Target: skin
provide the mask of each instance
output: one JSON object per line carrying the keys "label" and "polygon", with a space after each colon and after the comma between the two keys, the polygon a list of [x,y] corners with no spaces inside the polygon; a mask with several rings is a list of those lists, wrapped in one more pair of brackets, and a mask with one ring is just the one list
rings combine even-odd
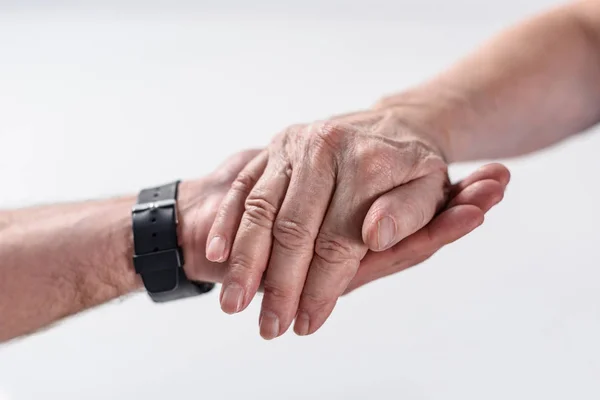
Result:
{"label": "skin", "polygon": [[[445,161],[435,142],[402,125],[401,117],[392,109],[358,114],[332,121],[290,128],[274,140],[268,150],[242,171],[236,182],[245,188],[253,184],[248,192],[233,187],[214,224],[211,236],[232,243],[229,270],[224,282],[221,300],[223,311],[236,313],[247,307],[263,280],[264,295],[260,324],[263,336],[271,339],[285,332],[298,313],[296,332],[302,336],[320,326],[330,314],[339,296],[345,292],[369,249],[377,251],[386,250],[426,225],[444,203],[448,185]],[[217,261],[227,258],[223,254]],[[210,242],[207,251],[211,252]]]}
{"label": "skin", "polygon": [[[199,180],[182,182],[179,201],[180,239],[186,261],[186,274],[193,279],[237,284],[254,290],[260,275],[253,268],[265,268],[271,282],[292,278],[290,286],[297,290],[297,274],[324,276],[324,283],[311,277],[301,290],[310,294],[302,303],[283,292],[277,294],[285,308],[298,302],[302,311],[310,312],[307,318],[296,318],[296,332],[313,334],[325,320],[338,294],[349,292],[369,282],[420,263],[448,243],[458,239],[482,223],[484,213],[501,199],[509,177],[507,169],[497,164],[485,166],[454,187],[449,185],[443,164],[456,161],[519,155],[548,146],[597,123],[600,119],[600,1],[587,1],[569,4],[528,20],[506,31],[437,77],[397,95],[385,97],[371,109],[284,131],[265,152],[244,152],[233,157],[214,173]],[[130,211],[135,195],[114,199],[0,211],[0,342],[35,331],[63,318],[121,296],[140,290],[141,284],[133,269]],[[281,232],[307,246],[317,248],[304,235],[321,236],[320,250],[326,261],[314,263],[308,248],[288,249],[304,256],[289,257],[294,273],[283,276],[271,271],[262,254],[254,255],[246,239],[238,244],[235,235],[254,230],[269,242],[268,227],[253,226],[261,219],[261,204],[274,223],[282,209],[297,219],[305,216],[295,209],[314,203],[319,212],[303,223],[312,231],[280,223]],[[274,328],[273,317],[262,315],[261,334],[268,339],[283,333],[288,316],[276,315],[281,322]],[[313,162],[328,173],[306,182],[300,161]],[[391,245],[378,233],[383,217],[395,218]],[[320,196],[329,191],[332,199],[326,208],[297,184],[301,181]],[[278,302],[267,300],[275,291],[265,293],[265,304],[276,308]],[[232,303],[222,297],[222,307],[230,311]],[[243,305],[247,304],[253,291],[244,292]],[[275,199],[271,208],[259,199]],[[322,148],[307,145],[319,139]],[[213,247],[216,235],[225,240]],[[246,215],[249,208],[259,219]],[[245,262],[252,270],[239,269]],[[321,234],[323,220],[328,230]],[[320,305],[313,300],[329,299]],[[289,181],[284,191],[280,183]],[[317,308],[301,308],[306,304]]]}
{"label": "skin", "polygon": [[[119,198],[0,211],[0,332],[0,343],[17,337],[35,332],[64,318],[122,296],[142,291],[141,279],[136,275],[132,262],[131,207],[135,202],[135,195]],[[203,246],[219,205],[240,170],[260,152],[254,150],[240,153],[232,157],[213,173],[201,179],[181,183],[179,193],[179,236],[184,253],[186,274],[192,279],[204,281],[222,282],[226,270],[219,264],[207,261]],[[456,187],[455,203],[448,205],[448,210],[437,218],[440,222],[431,225],[428,233],[414,236],[414,249],[421,254],[431,254],[444,245],[468,233],[483,221],[483,214],[501,199],[508,180],[508,170],[499,164],[493,164],[482,168]],[[352,287],[356,288],[393,272],[408,267],[407,263],[415,253],[411,249],[398,247],[382,253],[383,258],[365,260]]]}
{"label": "skin", "polygon": [[507,30],[446,71],[409,90],[383,99],[372,109],[288,129],[274,139],[267,150],[243,170],[221,205],[207,242],[207,257],[214,262],[230,261],[221,294],[221,308],[228,313],[240,312],[249,305],[262,280],[265,293],[259,322],[262,337],[271,339],[283,334],[295,319],[294,331],[301,335],[314,333],[330,315],[338,297],[349,289],[369,251],[385,251],[428,224],[447,198],[446,162],[521,155],[551,145],[600,121],[600,1],[582,1],[556,8]]}
{"label": "skin", "polygon": [[[135,204],[136,195],[117,198],[77,203],[42,206],[0,212],[0,319],[0,342],[33,332],[63,318],[116,298],[139,290],[143,285],[134,270],[132,260],[131,207]],[[180,183],[178,210],[180,216],[179,235],[187,263],[185,268],[200,278],[214,279],[218,274],[195,244],[204,239],[216,207],[234,176],[257,153],[253,151],[240,154],[227,161],[220,170],[202,179]]]}

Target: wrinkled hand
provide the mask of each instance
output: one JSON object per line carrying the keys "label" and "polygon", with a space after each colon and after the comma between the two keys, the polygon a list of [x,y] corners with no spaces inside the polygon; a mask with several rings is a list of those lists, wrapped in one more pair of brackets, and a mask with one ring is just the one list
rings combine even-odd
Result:
{"label": "wrinkled hand", "polygon": [[263,280],[264,294],[260,319],[261,335],[266,338],[273,338],[283,334],[296,316],[295,330],[299,334],[309,334],[320,327],[332,311],[339,296],[347,290],[368,250],[384,251],[425,226],[445,202],[448,187],[447,168],[438,145],[432,139],[407,128],[394,110],[381,110],[355,114],[335,120],[291,127],[275,138],[268,149],[251,162],[238,176],[222,204],[208,238],[207,255],[211,261],[230,261],[221,296],[221,305],[224,312],[235,313],[247,307]]}
{"label": "wrinkled hand", "polygon": [[[491,164],[479,169],[467,178],[451,187],[448,205],[428,225],[405,239],[398,244],[383,252],[368,252],[361,262],[357,273],[347,288],[346,293],[365,284],[415,265],[426,259],[445,245],[467,234],[482,223],[484,213],[501,200],[506,186],[509,180],[509,172],[500,164]],[[228,269],[221,264],[208,261],[205,256],[204,246],[219,206],[241,170],[260,152],[255,150],[250,150],[233,155],[213,173],[200,180],[182,182],[180,189],[180,207],[182,236],[186,262],[185,267],[187,275],[192,279],[201,281],[222,282]]]}
{"label": "wrinkled hand", "polygon": [[444,246],[461,238],[483,223],[484,214],[503,199],[505,189],[510,179],[510,173],[503,165],[494,163],[481,167],[467,178],[452,186],[448,203],[444,209],[428,224],[393,247],[383,252],[369,252],[361,262],[358,272],[347,288],[346,293],[375,280],[396,273],[425,261]]}

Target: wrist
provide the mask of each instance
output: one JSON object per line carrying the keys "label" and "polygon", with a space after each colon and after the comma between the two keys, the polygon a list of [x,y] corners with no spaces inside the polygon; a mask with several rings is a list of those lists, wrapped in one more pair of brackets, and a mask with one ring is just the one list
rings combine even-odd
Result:
{"label": "wrist", "polygon": [[434,143],[443,156],[447,163],[461,161],[461,155],[459,149],[459,143],[465,141],[459,136],[466,136],[464,120],[465,111],[470,109],[468,102],[450,91],[443,88],[438,85],[435,90],[425,85],[401,93],[393,96],[383,97],[373,108],[377,110],[392,110],[403,124],[416,133],[425,137]]}
{"label": "wrist", "polygon": [[[188,279],[195,281],[218,283],[223,281],[226,269],[223,264],[211,262],[207,260],[205,251],[207,238],[218,209],[223,198],[230,188],[233,181],[241,170],[261,151],[257,149],[239,152],[230,157],[212,173],[201,179],[189,180],[182,181],[179,185],[177,198],[178,228],[177,234],[179,245],[183,253],[184,264],[183,268]],[[135,199],[131,199],[131,204],[135,203]],[[132,249],[129,254],[133,254]]]}
{"label": "wrist", "polygon": [[99,304],[114,297],[119,297],[139,290],[143,287],[141,279],[135,271],[133,263],[133,242],[131,212],[131,208],[135,203],[135,197],[130,196],[110,201],[114,211],[108,212],[99,209],[96,216],[97,221],[90,221],[99,232],[104,232],[106,239],[102,241],[109,244],[106,249],[99,249],[104,255],[104,268],[100,268],[99,281],[107,283],[108,290],[99,290],[98,294],[99,298],[94,302]]}

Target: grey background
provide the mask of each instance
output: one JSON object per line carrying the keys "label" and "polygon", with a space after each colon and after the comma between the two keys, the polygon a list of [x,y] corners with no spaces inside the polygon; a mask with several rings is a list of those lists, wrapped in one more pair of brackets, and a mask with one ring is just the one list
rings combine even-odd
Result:
{"label": "grey background", "polygon": [[[161,399],[165,398],[250,399],[533,399],[600,399],[600,273],[598,266],[599,183],[597,178],[600,135],[583,135],[533,156],[507,161],[513,175],[504,203],[487,215],[486,225],[417,268],[365,287],[342,299],[325,327],[313,337],[299,338],[290,333],[269,343],[258,336],[258,300],[239,316],[220,313],[216,292],[205,297],[159,307],[140,294],[67,320],[50,330],[0,347],[0,399]],[[185,2],[82,1],[0,1],[0,181],[5,189],[0,195],[0,206],[12,206],[131,193],[142,187],[174,178],[193,178],[207,173],[228,155],[243,148],[264,146],[284,126],[370,106],[382,95],[399,90],[430,76],[508,25],[557,2],[543,1],[252,1]],[[482,163],[452,166],[451,176],[457,180]],[[158,147],[172,150],[159,156],[162,163],[149,162]]]}

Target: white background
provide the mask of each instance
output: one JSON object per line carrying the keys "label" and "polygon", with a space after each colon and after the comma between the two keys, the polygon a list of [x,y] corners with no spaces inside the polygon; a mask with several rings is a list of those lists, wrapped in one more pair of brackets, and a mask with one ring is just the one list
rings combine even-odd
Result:
{"label": "white background", "polygon": [[[600,280],[599,259],[600,183],[598,179],[600,135],[584,135],[531,157],[507,162],[514,176],[503,203],[489,214],[484,226],[419,267],[367,286],[342,300],[322,330],[312,337],[298,338],[292,333],[268,343],[258,336],[258,301],[241,315],[229,316],[219,311],[216,291],[207,296],[159,307],[141,295],[88,312],[37,335],[0,347],[0,399],[303,399],[600,399]],[[124,1],[0,1],[0,206],[12,206],[131,193],[146,185],[206,174],[230,153],[249,147],[264,146],[272,135],[289,124],[368,107],[382,95],[399,90],[430,76],[504,27],[554,3],[550,1],[315,1]],[[454,166],[451,177],[460,178],[477,164]]]}

